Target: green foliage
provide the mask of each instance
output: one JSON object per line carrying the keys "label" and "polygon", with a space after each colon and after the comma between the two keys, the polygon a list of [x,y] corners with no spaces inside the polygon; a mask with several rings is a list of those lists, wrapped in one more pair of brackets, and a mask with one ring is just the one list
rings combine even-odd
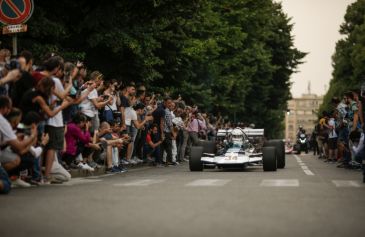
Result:
{"label": "green foliage", "polygon": [[328,110],[330,109],[330,102],[332,97],[336,96],[342,98],[343,93],[352,89],[359,89],[361,84],[365,81],[365,4],[365,0],[358,0],[358,1],[350,5],[347,10],[345,17],[345,22],[341,25],[340,32],[345,37],[336,43],[336,50],[333,56],[333,72],[329,90],[324,98],[324,102],[321,108],[321,111]]}
{"label": "green foliage", "polygon": [[150,0],[78,1],[65,0],[61,1],[37,1],[33,17],[29,22],[29,32],[22,35],[20,47],[30,49],[40,58],[48,51],[57,51],[68,60],[82,59],[89,68],[102,71],[106,76],[125,81],[133,81],[145,84],[156,91],[169,93],[175,96],[180,94],[190,103],[195,104],[208,111],[218,113],[244,122],[254,123],[259,127],[264,127],[270,137],[278,136],[283,128],[282,122],[287,101],[290,97],[290,87],[289,78],[305,55],[294,47],[291,34],[292,26],[289,19],[283,12],[280,4],[267,0]]}

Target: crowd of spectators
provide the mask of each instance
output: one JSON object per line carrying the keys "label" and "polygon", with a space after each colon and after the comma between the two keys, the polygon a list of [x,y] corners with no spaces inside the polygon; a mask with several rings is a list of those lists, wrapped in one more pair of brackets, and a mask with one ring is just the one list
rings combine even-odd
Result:
{"label": "crowd of spectators", "polygon": [[358,88],[344,93],[342,99],[335,97],[332,98],[331,103],[332,110],[323,112],[311,136],[312,145],[315,155],[329,163],[337,163],[337,167],[358,170],[363,169],[363,181],[365,184],[365,150],[364,125],[365,89],[363,84],[362,89]]}
{"label": "crowd of spectators", "polygon": [[70,169],[81,169],[90,172],[104,167],[106,173],[122,173],[127,171],[126,166],[144,163],[158,167],[174,166],[187,161],[190,146],[198,143],[199,139],[214,139],[216,129],[222,126],[223,120],[199,111],[197,107],[187,105],[181,97],[174,99],[167,95],[154,94],[143,85],[136,85],[132,82],[126,82],[120,79],[105,78],[100,71],[88,72],[86,66],[79,62],[65,62],[61,56],[52,54],[46,56],[41,65],[33,65],[34,59],[30,51],[22,51],[18,57],[11,59],[10,51],[2,48],[0,55],[0,193],[8,193],[12,186],[28,187],[32,185],[54,184],[70,181]]}

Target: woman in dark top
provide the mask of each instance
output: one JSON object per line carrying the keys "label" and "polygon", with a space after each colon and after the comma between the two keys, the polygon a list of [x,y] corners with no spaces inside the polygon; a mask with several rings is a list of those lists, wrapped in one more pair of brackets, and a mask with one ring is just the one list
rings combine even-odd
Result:
{"label": "woman in dark top", "polygon": [[26,92],[21,99],[20,108],[26,116],[27,112],[33,111],[39,114],[41,118],[46,119],[54,116],[69,105],[69,102],[66,100],[63,101],[61,105],[55,109],[53,109],[53,102],[49,103],[50,98],[55,89],[55,84],[52,78],[46,78],[42,79],[37,85],[36,88],[31,89]]}

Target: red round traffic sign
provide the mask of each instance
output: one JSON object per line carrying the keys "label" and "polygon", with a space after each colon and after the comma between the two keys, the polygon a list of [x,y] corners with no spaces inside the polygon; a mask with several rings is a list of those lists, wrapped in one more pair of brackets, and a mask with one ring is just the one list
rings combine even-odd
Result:
{"label": "red round traffic sign", "polygon": [[33,12],[34,5],[33,0],[0,0],[0,22],[6,25],[13,25],[25,23],[31,16]]}

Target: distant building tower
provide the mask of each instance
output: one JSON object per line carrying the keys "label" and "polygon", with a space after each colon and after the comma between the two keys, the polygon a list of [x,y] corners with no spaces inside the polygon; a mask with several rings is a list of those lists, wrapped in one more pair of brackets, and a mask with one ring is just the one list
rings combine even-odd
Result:
{"label": "distant building tower", "polygon": [[[320,106],[323,102],[323,96],[318,96],[314,94],[304,94],[299,98],[294,98],[288,101],[288,110],[285,116],[285,139],[290,139],[291,143],[296,141],[296,132],[301,125],[306,130],[307,134],[311,134],[318,119],[318,115],[317,114]],[[308,83],[308,93],[311,89],[310,83]]]}

